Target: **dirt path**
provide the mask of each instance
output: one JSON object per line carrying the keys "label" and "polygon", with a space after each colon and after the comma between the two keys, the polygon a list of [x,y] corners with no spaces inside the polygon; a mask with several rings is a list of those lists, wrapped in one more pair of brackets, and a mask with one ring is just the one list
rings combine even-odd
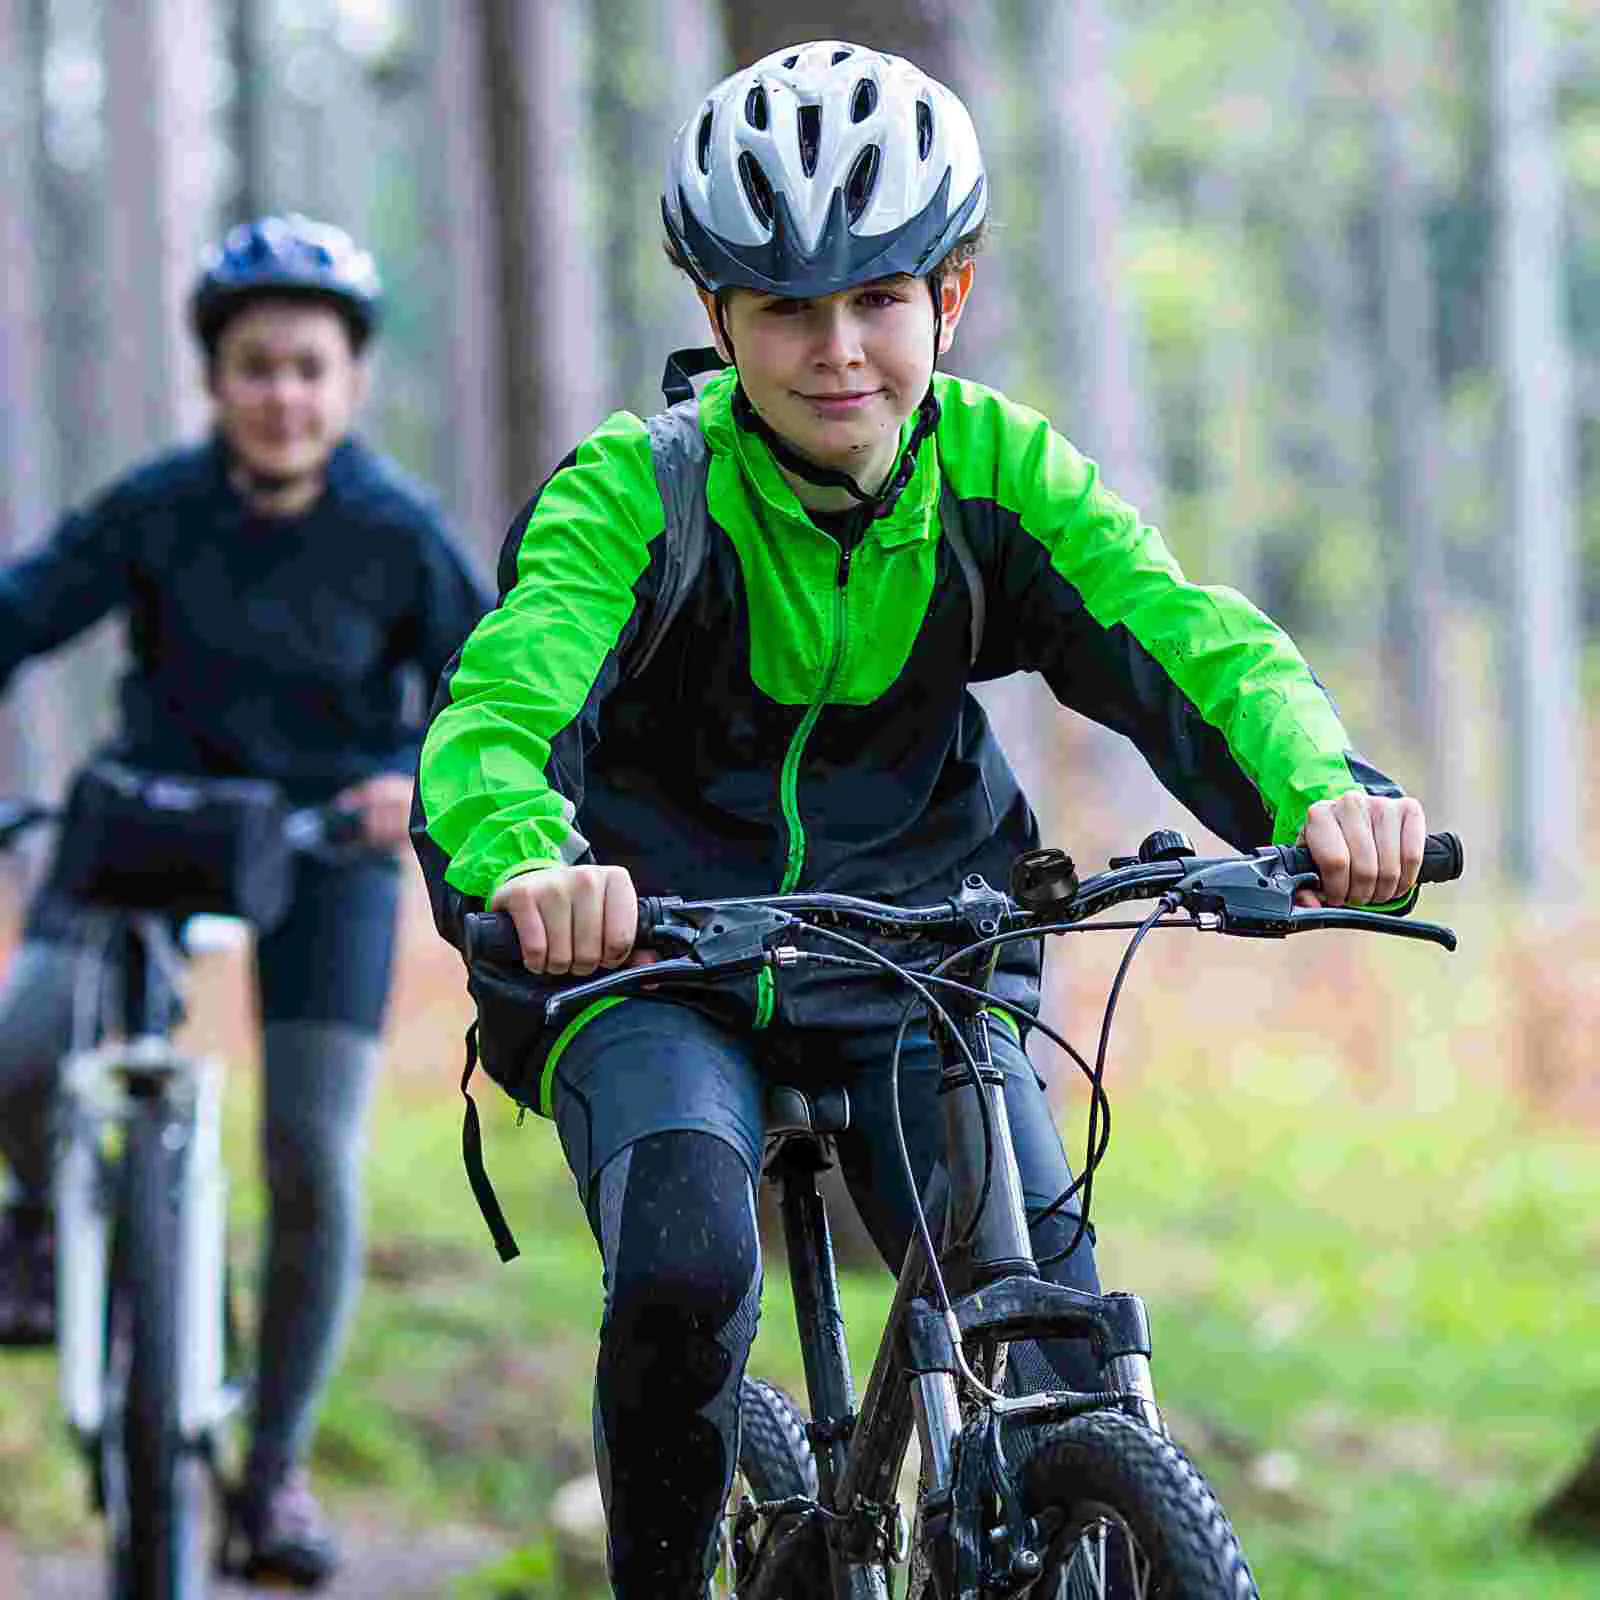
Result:
{"label": "dirt path", "polygon": [[[345,1567],[339,1578],[319,1593],[323,1600],[439,1600],[448,1593],[451,1580],[472,1572],[505,1552],[501,1537],[470,1527],[399,1529],[374,1523],[346,1523],[340,1528]],[[0,1600],[104,1600],[106,1589],[101,1558],[91,1553],[47,1554],[21,1551],[9,1537],[0,1531]],[[213,1591],[214,1600],[249,1600],[267,1591],[220,1581]]]}

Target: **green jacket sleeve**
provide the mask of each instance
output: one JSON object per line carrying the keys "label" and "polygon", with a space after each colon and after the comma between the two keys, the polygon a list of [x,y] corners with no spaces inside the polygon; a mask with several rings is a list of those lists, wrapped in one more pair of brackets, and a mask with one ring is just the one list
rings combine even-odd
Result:
{"label": "green jacket sleeve", "polygon": [[1007,670],[1039,669],[1060,701],[1132,738],[1163,782],[1211,827],[1241,847],[1294,840],[1312,803],[1358,788],[1395,795],[1394,784],[1359,759],[1327,694],[1287,635],[1237,591],[1189,583],[1159,534],[1100,482],[1098,470],[1040,416],[972,385],[952,385],[946,409],[952,421],[949,473],[960,497],[987,496],[994,507],[992,562],[1006,616]]}
{"label": "green jacket sleeve", "polygon": [[589,848],[572,821],[582,798],[582,772],[600,703],[618,677],[618,650],[635,621],[636,590],[664,521],[646,430],[637,417],[618,412],[597,429],[549,479],[510,535],[501,564],[501,598],[470,635],[444,677],[420,758],[418,800],[429,856],[441,857],[444,882],[461,895],[487,900],[501,882],[525,870],[582,859]]}

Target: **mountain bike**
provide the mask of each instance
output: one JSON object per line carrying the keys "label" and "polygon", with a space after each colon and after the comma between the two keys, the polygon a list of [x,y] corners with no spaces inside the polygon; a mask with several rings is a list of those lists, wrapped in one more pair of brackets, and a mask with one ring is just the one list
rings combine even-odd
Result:
{"label": "mountain bike", "polygon": [[[59,1386],[66,1422],[89,1468],[93,1506],[106,1522],[111,1600],[190,1600],[207,1592],[210,1566],[206,1543],[207,1493],[220,1478],[223,1434],[247,1397],[225,1248],[226,1179],[221,1150],[222,1069],[218,1061],[182,1052],[172,1038],[183,1017],[184,952],[170,915],[101,902],[85,912],[75,975],[73,1046],[60,1065],[55,1135],[54,1179]],[[330,807],[285,811],[281,824],[288,853],[336,850],[356,838],[360,820]],[[59,814],[35,804],[0,800],[0,850]],[[163,780],[170,791],[204,796],[203,780]]]}
{"label": "mountain bike", "polygon": [[[725,900],[641,899],[639,940],[666,958],[570,985],[545,1000],[546,1023],[560,1025],[597,997],[820,962],[878,970],[911,990],[900,1038],[918,1006],[929,1014],[941,1049],[944,1159],[925,1195],[864,1396],[854,1398],[827,1218],[815,1180],[828,1163],[828,1139],[850,1125],[846,1091],[770,1090],[766,1175],[777,1184],[811,1412],[806,1418],[772,1385],[748,1378],[742,1391],[739,1478],[724,1526],[719,1592],[746,1600],[884,1600],[894,1567],[909,1561],[907,1595],[969,1600],[991,1597],[1250,1600],[1258,1590],[1228,1519],[1199,1472],[1168,1435],[1151,1381],[1149,1318],[1136,1294],[1091,1294],[1041,1278],[1010,1139],[1002,1077],[992,1064],[985,1010],[1009,1011],[1068,1051],[1091,1081],[1089,1149],[1083,1172],[1049,1210],[1079,1202],[1069,1254],[1088,1227],[1094,1173],[1105,1152],[1110,1120],[1103,1079],[1114,1013],[1134,955],[1149,932],[1174,926],[1262,939],[1344,927],[1456,947],[1451,929],[1360,909],[1297,908],[1295,890],[1319,881],[1304,847],[1273,846],[1239,857],[1199,858],[1181,833],[1160,831],[1104,872],[1081,879],[1062,851],[1033,850],[1014,863],[1008,894],[972,875],[943,903],[910,908],[820,892]],[[987,990],[999,948],[1013,941],[1086,931],[1087,919],[1136,899],[1158,902],[1142,920],[1094,924],[1134,930],[1110,993],[1092,1066],[1046,1025]],[[1004,1392],[1004,1349],[1014,1341],[1076,1337],[1090,1340],[1103,1380],[1099,1391]],[[484,912],[466,918],[467,960],[517,969],[521,950],[509,915]],[[953,949],[931,972],[909,972],[865,940],[930,939]],[[914,1532],[907,1529],[896,1491],[914,1428],[923,1463]],[[1429,836],[1420,881],[1458,878],[1463,862],[1456,837]],[[899,1120],[897,1042],[895,1116],[905,1178],[917,1190]]]}

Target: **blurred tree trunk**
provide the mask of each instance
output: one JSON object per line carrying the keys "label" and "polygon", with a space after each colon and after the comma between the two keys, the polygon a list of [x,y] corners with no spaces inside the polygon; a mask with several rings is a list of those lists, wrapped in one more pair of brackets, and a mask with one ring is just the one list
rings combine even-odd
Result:
{"label": "blurred tree trunk", "polygon": [[1425,131],[1419,123],[1426,58],[1424,40],[1402,9],[1390,5],[1376,12],[1375,232],[1379,344],[1377,382],[1384,537],[1380,567],[1384,578],[1385,651],[1391,684],[1399,691],[1397,711],[1414,751],[1414,768],[1438,806],[1449,807],[1441,788],[1446,768],[1442,720],[1443,618],[1447,600],[1442,521],[1441,418],[1434,360],[1436,305],[1425,232],[1430,197],[1419,148]]}
{"label": "blurred tree trunk", "polygon": [[[105,78],[105,44],[97,7],[75,11],[34,0],[41,56],[67,69],[57,78],[46,75],[44,136],[34,153],[41,200],[39,225],[46,270],[43,284],[54,480],[46,485],[51,514],[91,493],[117,465],[105,361],[112,302],[102,282],[109,227],[103,197],[108,180],[106,108],[100,96],[71,91],[73,87]],[[111,624],[102,624],[85,643],[28,670],[31,691],[43,695],[45,710],[35,728],[48,784],[74,766],[105,732],[111,714],[109,686],[116,657]]]}
{"label": "blurred tree trunk", "polygon": [[1262,298],[1249,287],[1253,270],[1245,227],[1245,196],[1239,175],[1227,164],[1207,165],[1197,176],[1194,191],[1194,217],[1222,264],[1222,271],[1235,285],[1228,308],[1208,317],[1200,349],[1200,477],[1207,533],[1205,581],[1229,584],[1265,606],[1262,543],[1270,496],[1264,446],[1272,409],[1263,392],[1254,309]]}
{"label": "blurred tree trunk", "polygon": [[186,360],[185,303],[200,249],[213,225],[206,162],[195,159],[208,140],[206,95],[211,84],[206,0],[116,0],[104,9],[107,136],[107,233],[102,282],[115,297],[115,313],[109,320],[103,377],[111,403],[109,423],[113,453],[119,466],[171,443],[176,432],[197,427],[205,412],[197,362]]}
{"label": "blurred tree trunk", "polygon": [[952,6],[944,49],[944,80],[963,99],[975,121],[989,179],[991,242],[978,262],[975,283],[955,346],[942,365],[949,370],[1008,392],[1015,389],[1021,367],[1018,344],[1034,337],[1021,316],[1016,288],[1022,264],[1013,257],[1022,242],[1014,220],[1022,213],[1016,201],[1021,187],[1015,120],[1006,87],[1017,67],[997,8],[989,4]]}
{"label": "blurred tree trunk", "polygon": [[1575,890],[1580,742],[1578,730],[1578,592],[1570,357],[1563,320],[1562,195],[1554,122],[1553,52],[1548,0],[1490,0],[1489,68],[1496,218],[1492,294],[1495,353],[1506,455],[1505,490],[1508,614],[1507,724],[1511,733],[1509,864],[1523,885],[1542,899],[1567,899]]}
{"label": "blurred tree trunk", "polygon": [[1041,198],[1040,253],[1052,269],[1048,280],[1058,285],[1058,384],[1067,432],[1102,466],[1107,484],[1151,519],[1158,513],[1158,451],[1145,389],[1142,337],[1126,271],[1126,244],[1131,181],[1115,55],[1116,20],[1111,0],[1034,0],[1030,85],[1048,170]]}
{"label": "blurred tree trunk", "polygon": [[587,9],[570,3],[527,5],[514,0],[486,0],[485,29],[495,170],[495,203],[501,226],[498,246],[500,291],[504,315],[505,407],[509,419],[505,488],[506,504],[519,506],[606,413],[611,386],[600,286],[604,279],[594,209],[599,184],[589,94]]}
{"label": "blurred tree trunk", "polygon": [[226,39],[234,78],[230,120],[234,162],[234,186],[226,206],[225,226],[261,215],[270,208],[270,123],[269,110],[271,75],[267,23],[268,0],[234,0]]}
{"label": "blurred tree trunk", "polygon": [[597,129],[610,179],[605,187],[608,273],[616,366],[616,401],[646,415],[662,408],[661,379],[666,356],[677,349],[709,345],[711,336],[689,279],[670,266],[661,247],[660,209],[661,185],[671,140],[705,93],[727,70],[721,11],[715,0],[615,0],[595,12],[597,55],[605,113]]}
{"label": "blurred tree trunk", "polygon": [[[0,305],[0,531],[0,566],[16,559],[45,529],[55,488],[52,449],[39,198],[41,33],[37,6],[30,0],[0,0],[0,272],[4,279],[4,298]],[[40,793],[52,775],[44,770],[43,749],[33,732],[44,727],[51,710],[43,684],[25,682],[10,689],[0,712],[0,794]]]}
{"label": "blurred tree trunk", "polygon": [[[1354,44],[1338,13],[1322,0],[1310,0],[1298,10],[1304,33],[1293,53],[1292,103],[1305,108],[1295,160],[1297,177],[1320,169],[1327,174],[1322,182],[1289,181],[1282,198],[1290,231],[1292,410],[1300,422],[1293,438],[1293,462],[1316,535],[1341,551],[1340,569],[1362,574],[1338,595],[1338,643],[1362,664],[1361,679],[1370,680],[1382,646],[1383,616],[1370,599],[1370,574],[1379,567],[1381,531],[1376,474],[1374,343],[1367,325],[1364,271],[1367,259],[1358,246],[1356,211],[1367,204],[1372,180],[1369,149],[1370,102],[1352,56]],[[1341,174],[1337,151],[1351,151],[1350,171]],[[1271,611],[1279,598],[1264,591],[1260,601]]]}
{"label": "blurred tree trunk", "polygon": [[728,44],[733,64],[741,67],[787,45],[832,38],[904,56],[941,81],[948,81],[951,19],[957,0],[822,0],[803,9],[803,20],[796,17],[795,7],[784,0],[723,0]]}
{"label": "blurred tree trunk", "polygon": [[[1116,20],[1111,0],[1032,0],[1024,27],[1032,44],[1025,83],[1033,108],[1042,162],[1036,243],[1041,269],[1041,315],[1054,324],[1037,335],[1054,351],[1057,370],[1050,387],[1058,427],[1100,465],[1105,484],[1151,521],[1160,515],[1159,450],[1146,394],[1142,339],[1125,265],[1131,179],[1115,57]],[[1157,793],[1155,781],[1128,741],[1084,724],[1066,724],[1057,716],[1048,736],[1059,751],[1050,764],[1066,779],[1091,781],[1121,818],[1148,813]]]}
{"label": "blurred tree trunk", "polygon": [[444,442],[440,488],[451,516],[488,571],[493,571],[507,524],[516,510],[507,493],[501,301],[497,279],[498,232],[491,155],[484,7],[474,3],[421,7],[422,55],[428,76],[429,126],[436,131],[423,154],[433,167],[425,189],[431,214],[423,234],[438,246],[430,252],[430,284],[445,312],[434,320],[436,339],[435,371],[442,375],[443,409],[451,421]]}

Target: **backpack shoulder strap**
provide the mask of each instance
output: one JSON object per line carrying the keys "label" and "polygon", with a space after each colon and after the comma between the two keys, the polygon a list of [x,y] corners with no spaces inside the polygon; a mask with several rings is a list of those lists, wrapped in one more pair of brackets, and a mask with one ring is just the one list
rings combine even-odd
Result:
{"label": "backpack shoulder strap", "polygon": [[624,673],[631,678],[639,676],[647,667],[683,607],[703,567],[709,547],[709,513],[705,494],[709,452],[700,425],[697,400],[690,399],[646,420],[653,465],[665,520],[661,541],[663,571],[656,594],[627,654]]}
{"label": "backpack shoulder strap", "polygon": [[975,666],[981,650],[986,618],[985,597],[981,572],[966,534],[961,506],[947,478],[942,480],[940,507],[941,529],[954,555],[968,589],[970,609],[970,646],[969,667]]}

